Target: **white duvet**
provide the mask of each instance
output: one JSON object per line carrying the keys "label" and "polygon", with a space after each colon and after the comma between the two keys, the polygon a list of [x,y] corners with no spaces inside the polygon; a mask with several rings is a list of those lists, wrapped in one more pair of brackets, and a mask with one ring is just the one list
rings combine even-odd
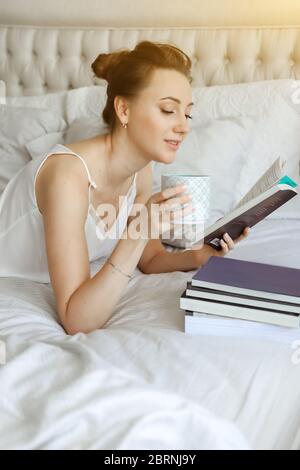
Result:
{"label": "white duvet", "polygon": [[[194,271],[145,275],[136,270],[135,276],[129,285],[113,316],[103,330],[68,337],[57,322],[51,286],[15,279],[0,279],[0,336],[6,347],[6,364],[0,366],[0,448],[21,449],[239,449],[249,448],[262,449],[300,449],[300,362],[295,361],[295,351],[289,342],[277,342],[207,334],[191,337],[183,333],[184,313],[179,308],[179,298]],[[230,256],[300,268],[300,220],[265,220],[254,229],[248,240],[239,244]],[[99,269],[104,260],[98,260],[91,265],[93,274]]]}

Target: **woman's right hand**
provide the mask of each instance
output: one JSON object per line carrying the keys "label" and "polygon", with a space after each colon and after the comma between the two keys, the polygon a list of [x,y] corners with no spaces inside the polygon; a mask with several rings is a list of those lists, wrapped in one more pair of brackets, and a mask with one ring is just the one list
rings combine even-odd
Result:
{"label": "woman's right hand", "polygon": [[[193,198],[188,194],[186,192],[186,186],[176,186],[167,188],[159,192],[152,195],[148,200],[145,206],[147,211],[148,219],[148,228],[150,232],[148,235],[149,238],[158,238],[166,232],[169,232],[174,225],[174,220],[183,218],[185,216],[193,212],[193,208],[192,204],[186,204]],[[187,206],[183,207],[184,203]]]}

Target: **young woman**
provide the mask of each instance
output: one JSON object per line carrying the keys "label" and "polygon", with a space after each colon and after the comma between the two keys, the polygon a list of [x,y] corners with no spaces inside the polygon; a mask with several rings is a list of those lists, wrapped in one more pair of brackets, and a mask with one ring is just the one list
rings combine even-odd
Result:
{"label": "young woman", "polygon": [[[182,215],[182,211],[171,207],[185,204],[184,213],[190,213],[189,196],[182,187],[174,187],[152,195],[151,161],[170,163],[175,159],[176,151],[189,131],[189,122],[192,105],[191,61],[182,51],[171,45],[142,41],[131,51],[125,50],[99,55],[92,65],[94,73],[108,82],[107,99],[103,117],[110,130],[107,134],[74,143],[67,146],[57,145],[46,155],[27,164],[8,184],[1,198],[0,211],[0,275],[22,277],[41,282],[51,282],[55,294],[57,309],[61,322],[67,333],[88,332],[103,326],[112,314],[136,266],[145,274],[193,270],[204,264],[212,255],[223,256],[235,247],[233,241],[227,234],[222,242],[222,251],[218,252],[209,246],[175,253],[166,252],[159,238],[151,239],[149,233],[142,237],[133,237],[131,229],[136,216],[128,217],[134,204],[141,203],[146,210],[149,226],[155,225],[159,236],[165,228],[161,218],[155,220],[151,209],[154,204],[162,211],[171,210],[171,220]],[[107,203],[117,212],[116,220],[105,226],[96,209]],[[107,259],[103,267],[91,278],[89,262],[104,255]],[[108,236],[117,224],[122,237]],[[119,196],[123,196],[123,203],[119,208]],[[247,236],[248,228],[237,241]]]}

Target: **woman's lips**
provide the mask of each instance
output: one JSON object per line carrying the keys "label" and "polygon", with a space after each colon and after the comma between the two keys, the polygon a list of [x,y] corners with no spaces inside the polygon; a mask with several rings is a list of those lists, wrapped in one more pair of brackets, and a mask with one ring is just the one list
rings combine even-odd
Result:
{"label": "woman's lips", "polygon": [[179,148],[180,142],[178,141],[169,140],[165,140],[165,141],[169,147],[173,149],[173,150],[177,150]]}

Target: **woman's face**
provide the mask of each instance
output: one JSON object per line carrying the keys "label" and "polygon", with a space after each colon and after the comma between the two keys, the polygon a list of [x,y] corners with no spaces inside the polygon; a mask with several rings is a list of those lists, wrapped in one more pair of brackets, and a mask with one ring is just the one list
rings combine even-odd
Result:
{"label": "woman's face", "polygon": [[167,163],[173,162],[181,143],[189,131],[189,123],[192,106],[192,90],[188,79],[182,74],[174,70],[158,69],[153,72],[151,80],[148,86],[140,92],[136,98],[131,102],[128,124],[129,137],[137,148],[148,161],[154,160],[158,162]]}

